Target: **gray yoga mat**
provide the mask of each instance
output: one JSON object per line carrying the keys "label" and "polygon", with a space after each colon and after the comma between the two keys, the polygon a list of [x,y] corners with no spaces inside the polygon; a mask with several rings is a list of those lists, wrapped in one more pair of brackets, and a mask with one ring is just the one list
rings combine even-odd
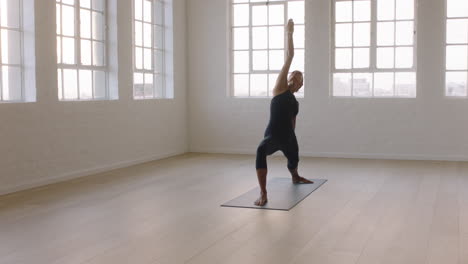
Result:
{"label": "gray yoga mat", "polygon": [[311,193],[317,189],[327,181],[326,179],[310,179],[315,183],[311,184],[293,184],[290,178],[273,178],[267,182],[268,202],[265,206],[255,206],[254,202],[259,196],[260,193],[259,186],[234,199],[221,205],[225,207],[236,207],[249,208],[264,209],[288,211],[304,199]]}

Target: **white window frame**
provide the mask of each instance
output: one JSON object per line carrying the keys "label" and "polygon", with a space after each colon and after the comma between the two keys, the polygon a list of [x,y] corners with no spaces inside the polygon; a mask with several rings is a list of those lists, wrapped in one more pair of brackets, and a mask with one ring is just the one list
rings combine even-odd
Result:
{"label": "white window frame", "polygon": [[[464,43],[450,44],[447,42],[448,30],[448,21],[451,20],[455,20],[464,19],[468,20],[468,16],[464,17],[449,17],[448,14],[448,0],[444,0],[445,2],[445,38],[444,42],[445,46],[444,51],[444,57],[445,61],[444,68],[445,68],[444,73],[444,93],[445,97],[449,98],[468,99],[468,69],[464,70],[451,70],[447,69],[447,48],[450,46],[458,46],[462,45],[464,46],[468,46],[468,43]],[[464,96],[450,95],[447,93],[447,74],[450,72],[465,72],[466,76],[465,85],[466,83],[466,95]],[[467,57],[467,64],[468,62],[468,55]],[[468,31],[467,34],[468,36]]]}
{"label": "white window frame", "polygon": [[[353,18],[351,22],[336,22],[336,2],[349,2],[366,1],[364,0],[332,0],[331,50],[330,61],[332,71],[330,75],[330,96],[340,98],[340,97],[347,98],[406,98],[413,99],[417,97],[418,84],[417,79],[417,26],[418,22],[417,15],[417,10],[418,0],[414,0],[414,14],[413,19],[397,19],[396,15],[397,9],[395,5],[394,19],[384,20],[377,20],[377,0],[369,0],[371,4],[371,16],[370,21],[362,22],[359,21],[355,22]],[[346,24],[348,23],[353,24],[352,29],[354,32],[354,24],[359,23],[370,23],[370,41],[369,68],[353,68],[353,62],[354,56],[352,53],[351,69],[336,69],[336,59],[335,55],[337,48],[344,48],[342,47],[336,47],[336,24]],[[394,45],[382,46],[377,46],[377,22],[395,22],[394,31],[394,40],[396,40],[396,22],[405,21],[409,21],[413,22],[413,45],[397,45],[395,42]],[[377,47],[393,47],[395,51],[399,47],[413,47],[413,66],[410,68],[377,68]],[[396,95],[396,84],[395,79],[396,73],[415,73],[415,97],[405,96],[400,96]],[[374,95],[374,86],[375,82],[374,73],[393,73],[393,96],[378,96]],[[352,77],[354,73],[368,73],[372,75],[372,91],[370,96],[355,96],[353,92],[354,81]],[[348,96],[338,96],[333,94],[334,86],[333,76],[337,73],[351,73],[351,78],[350,82],[351,88],[351,94]],[[353,53],[354,43],[353,42],[350,47],[345,48],[351,48]],[[395,62],[396,52],[394,52],[394,66]],[[354,19],[354,9],[351,13]]]}
{"label": "white window frame", "polygon": [[[267,77],[267,96],[257,96],[251,95],[250,79],[252,74],[264,74],[268,75],[273,74],[279,74],[282,70],[253,70],[253,52],[254,50],[252,44],[252,28],[259,27],[275,27],[279,25],[270,26],[269,24],[257,26],[252,25],[252,6],[277,5],[284,5],[284,25],[285,27],[288,20],[288,3],[293,2],[301,2],[305,5],[306,0],[273,0],[275,1],[266,0],[259,2],[234,3],[233,0],[229,0],[229,38],[229,54],[228,58],[230,62],[228,72],[229,76],[228,91],[228,96],[235,98],[268,98],[272,97],[270,89],[270,78]],[[249,73],[234,73],[234,51],[249,51]],[[241,50],[234,50],[234,28],[249,28],[249,49]],[[245,4],[249,5],[249,25],[245,26],[234,26],[234,5],[238,5],[240,4]],[[249,85],[248,96],[235,96],[234,76],[237,74],[245,74],[249,75]],[[284,58],[286,58],[287,46],[287,37],[283,38],[284,44],[283,49],[270,49],[268,38],[269,38],[269,29],[267,32],[267,49],[255,49],[255,51],[267,51],[267,66],[270,60],[269,51],[276,50],[284,50]],[[295,51],[302,50],[304,53],[304,60],[303,64],[305,68],[305,42],[304,47],[300,48],[295,47]],[[296,26],[303,26],[305,31],[305,17],[304,19],[304,23],[295,23]],[[303,87],[300,94],[296,94],[297,97],[303,97],[304,87]],[[267,11],[267,18],[269,15]],[[289,70],[295,70],[294,68]],[[304,14],[305,16],[305,9]]]}
{"label": "white window frame", "polygon": [[[24,67],[24,39],[23,16],[23,0],[17,0],[19,5],[18,15],[19,23],[19,27],[15,28],[3,26],[0,25],[0,103],[18,103],[26,101],[25,80]],[[2,36],[1,32],[4,30],[8,30],[15,31],[19,32],[20,38],[20,64],[9,64],[11,63],[4,64],[2,60]],[[21,95],[19,100],[4,100],[3,87],[3,68],[4,66],[8,67],[12,67],[19,68],[21,77],[20,91]],[[1,18],[1,12],[0,14],[0,20]]]}
{"label": "white window frame", "polygon": [[[142,5],[142,20],[138,20],[135,16],[135,0],[132,0],[132,46],[133,78],[134,79],[135,74],[143,74],[143,91],[145,91],[145,75],[152,74],[152,87],[153,89],[152,96],[143,95],[142,97],[136,96],[135,83],[133,80],[133,99],[137,100],[160,99],[172,99],[170,94],[167,90],[167,73],[166,56],[167,58],[166,39],[167,29],[165,13],[166,5],[166,0],[142,0],[142,4],[145,1],[152,1],[151,24],[152,33],[151,44],[151,52],[152,54],[151,69],[145,69],[145,59],[143,50],[148,47],[144,47],[144,32],[142,28],[142,46],[136,46],[136,32],[135,27],[137,22],[144,24],[149,22],[144,21],[144,8]],[[154,31],[154,27],[160,27],[162,31],[160,43],[163,45],[160,47],[156,47],[155,42],[156,35]],[[142,69],[137,69],[136,57],[136,49],[137,47],[142,49]],[[162,55],[161,62],[161,71],[157,72],[157,58],[153,53],[158,52]],[[156,2],[160,4],[161,9],[159,13],[161,16],[160,20],[162,24],[157,24],[157,17],[155,16],[156,10]],[[158,76],[160,80],[158,83]]]}
{"label": "white window frame", "polygon": [[[74,5],[64,4],[60,0],[56,0],[56,7],[59,5],[73,6],[75,14],[75,34],[73,37],[75,41],[75,53],[74,64],[69,64],[63,63],[63,37],[72,38],[72,37],[63,35],[63,28],[60,34],[55,35],[61,39],[60,51],[62,55],[60,55],[62,62],[57,62],[58,74],[61,74],[57,80],[62,83],[58,87],[58,95],[60,101],[89,101],[110,100],[109,76],[108,45],[108,0],[104,0],[103,12],[92,9],[92,1],[96,0],[90,0],[91,8],[85,8],[81,7],[80,2],[82,0],[74,0]],[[76,70],[77,76],[77,98],[73,99],[66,99],[64,96],[64,70]],[[92,73],[92,85],[91,90],[92,94],[91,98],[80,99],[80,70],[90,70]],[[93,17],[92,12],[103,13],[103,40],[96,40],[92,38]],[[81,9],[89,10],[91,14],[90,28],[91,38],[88,39],[81,36],[81,15],[80,13]],[[96,98],[94,93],[95,89],[94,74],[95,71],[105,72],[105,96]],[[84,65],[81,61],[81,40],[87,40],[91,41],[91,65]],[[99,42],[103,43],[103,66],[93,66],[94,58],[93,50],[94,50],[93,42]],[[63,14],[60,9],[60,22],[62,28],[63,22]]]}

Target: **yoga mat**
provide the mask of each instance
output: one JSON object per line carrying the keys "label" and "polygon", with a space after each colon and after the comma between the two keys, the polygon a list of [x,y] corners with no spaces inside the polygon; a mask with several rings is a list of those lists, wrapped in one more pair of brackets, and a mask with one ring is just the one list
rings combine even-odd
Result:
{"label": "yoga mat", "polygon": [[291,209],[310,194],[317,189],[327,181],[326,179],[310,179],[315,183],[311,184],[293,184],[291,178],[274,178],[267,181],[268,202],[263,206],[257,206],[253,204],[258,198],[260,194],[260,189],[257,187],[234,199],[221,205],[224,207],[232,207],[251,208],[260,209],[279,210],[288,211]]}

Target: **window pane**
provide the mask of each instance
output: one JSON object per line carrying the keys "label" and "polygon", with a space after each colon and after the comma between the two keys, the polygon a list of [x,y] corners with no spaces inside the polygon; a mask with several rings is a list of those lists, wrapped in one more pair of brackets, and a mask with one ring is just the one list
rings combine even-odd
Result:
{"label": "window pane", "polygon": [[394,31],[395,23],[393,22],[381,22],[377,23],[377,44],[380,45],[394,45]]}
{"label": "window pane", "polygon": [[105,64],[104,45],[103,43],[94,41],[93,44],[93,62],[95,66],[104,66]]}
{"label": "window pane", "polygon": [[249,71],[249,52],[247,51],[237,51],[235,52],[234,53],[234,73],[248,73]]}
{"label": "window pane", "polygon": [[356,23],[358,24],[354,24],[354,46],[370,46],[370,23]]}
{"label": "window pane", "polygon": [[395,0],[377,0],[377,19],[380,20],[392,20],[396,17],[394,16],[395,10]]}
{"label": "window pane", "polygon": [[352,46],[352,24],[336,24],[335,39],[335,45],[338,47],[348,47]]}
{"label": "window pane", "polygon": [[91,0],[81,0],[79,1],[80,7],[85,8],[86,8],[90,9],[91,7]]}
{"label": "window pane", "polygon": [[155,7],[154,8],[154,23],[158,25],[164,25],[163,17],[164,11],[163,3],[160,2],[162,1],[158,1],[154,2]]}
{"label": "window pane", "polygon": [[[284,51],[282,50],[276,50],[268,52],[270,56],[269,59],[269,69],[272,70],[281,70],[282,67],[284,63]],[[294,60],[300,60],[300,58],[296,57],[295,58],[293,61],[294,63]],[[292,68],[295,65],[291,65]]]}
{"label": "window pane", "polygon": [[345,48],[347,49],[336,49],[335,56],[335,65],[336,69],[349,69],[351,68],[352,58],[352,53],[350,48]]}
{"label": "window pane", "polygon": [[144,0],[143,3],[143,21],[145,22],[152,23],[152,1],[148,1]]}
{"label": "window pane", "polygon": [[302,1],[295,1],[293,2],[288,2],[288,18],[292,18],[294,20],[295,24],[304,24],[304,2]]}
{"label": "window pane", "polygon": [[304,72],[304,61],[305,59],[304,50],[300,49],[296,49],[293,61],[291,65],[291,69],[292,71],[297,70]]}
{"label": "window pane", "polygon": [[267,96],[268,84],[267,86],[268,79],[267,74],[252,74],[250,78],[250,96]]}
{"label": "window pane", "polygon": [[97,12],[93,12],[93,39],[98,40],[104,40],[104,19],[103,14]]}
{"label": "window pane", "polygon": [[148,23],[144,23],[143,25],[143,29],[144,43],[143,42],[144,47],[151,48],[152,46],[152,37],[153,39],[152,30],[152,25]]}
{"label": "window pane", "polygon": [[62,59],[61,55],[62,51],[61,42],[61,37],[57,37],[57,63],[62,63]]}
{"label": "window pane", "polygon": [[273,74],[269,74],[269,75],[268,79],[269,78],[268,82],[269,80],[268,87],[268,95],[271,96],[273,95],[273,89],[275,88],[277,79],[279,74],[275,73]]}
{"label": "window pane", "polygon": [[447,21],[447,43],[454,44],[463,44],[468,43],[468,19],[450,19],[448,20]]}
{"label": "window pane", "polygon": [[403,72],[399,73],[395,73],[395,91],[397,96],[408,97],[415,97],[416,95],[416,74],[413,72]]}
{"label": "window pane", "polygon": [[[60,4],[56,4],[56,33],[58,34],[62,34],[61,31],[61,6]],[[3,18],[3,13],[2,15]],[[3,12],[3,8],[2,11]]]}
{"label": "window pane", "polygon": [[134,73],[134,97],[138,99],[140,99],[144,97],[144,78],[142,73]]}
{"label": "window pane", "polygon": [[163,38],[164,34],[163,27],[159,26],[154,26],[155,31],[154,36],[154,40],[155,48],[162,49],[164,48]]}
{"label": "window pane", "polygon": [[249,49],[249,29],[247,28],[234,28],[234,49],[238,50],[241,49]]}
{"label": "window pane", "polygon": [[63,70],[64,92],[64,99],[68,100],[77,99],[78,99],[77,75],[77,70],[68,69],[65,69]]}
{"label": "window pane", "polygon": [[144,69],[150,70],[153,69],[153,58],[152,49],[146,49],[146,48],[143,50],[144,54],[143,60],[144,62]]}
{"label": "window pane", "polygon": [[303,26],[297,26],[296,24],[294,31],[294,36],[293,34],[294,40],[294,44],[295,48],[305,48],[305,27]]}
{"label": "window pane", "polygon": [[80,12],[80,36],[83,38],[91,38],[91,15],[90,11],[81,9]]}
{"label": "window pane", "polygon": [[95,10],[103,12],[105,7],[105,3],[104,5],[105,0],[92,0],[92,6],[93,10]]}
{"label": "window pane", "polygon": [[380,68],[393,68],[394,66],[394,48],[377,48],[377,67]]}
{"label": "window pane", "polygon": [[413,48],[411,47],[397,47],[395,53],[396,51],[395,58],[395,67],[398,68],[409,68],[413,67]]}
{"label": "window pane", "polygon": [[58,96],[59,100],[63,100],[63,87],[62,83],[63,85],[62,78],[62,69],[57,69],[58,79],[57,77],[58,81]]}
{"label": "window pane", "polygon": [[249,5],[243,4],[241,5],[234,5],[233,10],[233,25],[236,26],[248,26],[249,24],[249,13],[250,13],[249,9]]}
{"label": "window pane", "polygon": [[91,41],[87,40],[82,40],[81,43],[81,63],[84,65],[91,65],[91,56],[92,58],[91,49]]}
{"label": "window pane", "polygon": [[20,26],[20,1],[16,0],[1,0],[0,3],[0,9],[1,25],[2,27],[19,28]]}
{"label": "window pane", "polygon": [[447,72],[446,75],[446,95],[449,96],[467,96],[467,81],[468,75],[467,77],[468,72]]}
{"label": "window pane", "polygon": [[336,22],[351,22],[353,14],[352,13],[352,1],[338,1],[340,2],[336,2],[335,15]]}
{"label": "window pane", "polygon": [[142,69],[143,67],[143,49],[141,48],[135,48],[135,65],[136,69]]}
{"label": "window pane", "polygon": [[16,0],[1,0],[0,3],[0,8],[1,26],[4,27],[15,28],[19,28],[20,26],[20,1]]}
{"label": "window pane", "polygon": [[252,62],[253,62],[252,68],[253,66],[253,70],[267,70],[268,68],[268,52],[266,51],[253,51],[252,54],[253,58]]}
{"label": "window pane", "polygon": [[252,41],[253,49],[267,49],[268,45],[268,28],[266,27],[259,27],[255,28],[252,28]]}
{"label": "window pane", "polygon": [[269,25],[284,25],[285,21],[284,20],[284,6],[282,5],[269,5]]}
{"label": "window pane", "polygon": [[396,0],[396,19],[414,19],[414,0]]}
{"label": "window pane", "polygon": [[235,74],[234,77],[234,96],[246,97],[249,96],[249,75],[247,74]]}
{"label": "window pane", "polygon": [[143,0],[134,0],[134,6],[135,10],[134,11],[134,15],[135,19],[140,20],[144,19],[143,18],[142,13],[143,15]]}
{"label": "window pane", "polygon": [[2,66],[2,74],[3,100],[8,101],[18,101],[22,100],[22,84],[21,69],[18,67],[12,67]]}
{"label": "window pane", "polygon": [[139,46],[143,46],[143,23],[136,21],[134,26],[135,28],[135,45]]}
{"label": "window pane", "polygon": [[447,49],[447,54],[446,56],[447,60],[446,65],[448,70],[463,70],[467,69],[467,56],[468,58],[467,48],[468,46],[462,45],[464,46],[448,46]]}
{"label": "window pane", "polygon": [[353,73],[353,94],[354,96],[363,97],[367,97],[372,96],[372,74],[370,73]]}
{"label": "window pane", "polygon": [[267,6],[253,6],[252,9],[252,24],[255,25],[267,25],[268,23],[268,13]]}
{"label": "window pane", "polygon": [[62,59],[64,64],[75,64],[75,40],[74,38],[70,38],[64,37],[62,40],[62,46],[63,50],[62,54],[63,58]]}
{"label": "window pane", "polygon": [[106,73],[103,71],[94,71],[93,81],[94,83],[94,97],[97,99],[102,98],[106,98]]}
{"label": "window pane", "polygon": [[80,99],[91,99],[93,98],[92,91],[93,91],[92,84],[92,71],[88,70],[80,70],[79,73],[80,96]]}
{"label": "window pane", "polygon": [[468,1],[464,0],[447,0],[447,16],[450,17],[468,17]]}
{"label": "window pane", "polygon": [[409,21],[403,21],[399,22],[396,22],[396,45],[413,45],[413,37],[414,33],[413,22]]}
{"label": "window pane", "polygon": [[335,73],[333,76],[333,96],[351,96],[351,73]]}
{"label": "window pane", "polygon": [[371,6],[370,1],[354,1],[354,21],[370,21],[371,15]]}
{"label": "window pane", "polygon": [[21,64],[21,33],[17,31],[2,29],[1,32],[1,47],[2,51],[1,55],[2,63],[7,64],[17,64],[17,65]]}
{"label": "window pane", "polygon": [[68,36],[74,36],[75,34],[75,22],[74,24],[75,19],[74,8],[69,6],[62,5],[62,31],[63,35]]}
{"label": "window pane", "polygon": [[375,80],[374,81],[374,95],[377,96],[393,96],[394,94],[394,73],[375,73],[374,76]]}
{"label": "window pane", "polygon": [[285,39],[284,34],[284,27],[282,26],[278,27],[270,27],[269,36],[269,47],[272,49],[280,49],[284,48],[284,43]]}
{"label": "window pane", "polygon": [[357,48],[353,49],[353,67],[356,68],[368,68],[370,59],[369,56],[369,48]]}
{"label": "window pane", "polygon": [[157,50],[155,52],[154,50],[155,67],[154,71],[157,73],[163,73],[164,71],[163,67],[164,67],[163,63],[164,59],[163,51]]}
{"label": "window pane", "polygon": [[144,87],[144,92],[145,98],[154,98],[154,87],[153,83],[154,79],[153,80],[154,76],[153,74],[145,74],[144,76],[144,80],[145,84]]}

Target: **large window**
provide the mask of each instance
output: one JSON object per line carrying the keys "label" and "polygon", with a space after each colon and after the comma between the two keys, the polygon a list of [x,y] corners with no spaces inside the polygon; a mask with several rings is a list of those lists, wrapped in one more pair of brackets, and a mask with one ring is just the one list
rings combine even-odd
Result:
{"label": "large window", "polygon": [[356,97],[416,97],[415,31],[415,0],[334,0],[334,23],[332,69],[332,92],[333,96]]}
{"label": "large window", "polygon": [[468,0],[447,0],[447,11],[446,58],[446,96],[463,97],[467,97],[468,69]]}
{"label": "large window", "polygon": [[58,80],[58,95],[60,100],[101,100],[109,98],[109,91],[107,83],[106,35],[106,0],[56,0],[57,40]]}
{"label": "large window", "polygon": [[[288,19],[292,18],[295,23],[294,43],[295,47],[295,56],[291,67],[291,71],[297,70],[304,71],[305,35],[304,16],[304,0],[272,0],[268,1],[250,0],[232,0],[231,43],[231,95],[238,97],[262,97],[271,96],[278,75],[285,61],[285,53],[286,41],[284,29]],[[301,89],[302,94],[305,89]]]}
{"label": "large window", "polygon": [[134,31],[133,49],[134,53],[134,99],[141,99],[166,98],[172,97],[166,91],[166,76],[165,28],[165,14],[164,9],[165,2],[161,0],[134,0],[134,21],[133,25]]}
{"label": "large window", "polygon": [[25,95],[23,73],[23,51],[22,12],[22,0],[2,0],[0,3],[0,25],[1,29],[0,40],[0,48],[1,52],[0,61],[0,102],[17,102],[25,100]]}

